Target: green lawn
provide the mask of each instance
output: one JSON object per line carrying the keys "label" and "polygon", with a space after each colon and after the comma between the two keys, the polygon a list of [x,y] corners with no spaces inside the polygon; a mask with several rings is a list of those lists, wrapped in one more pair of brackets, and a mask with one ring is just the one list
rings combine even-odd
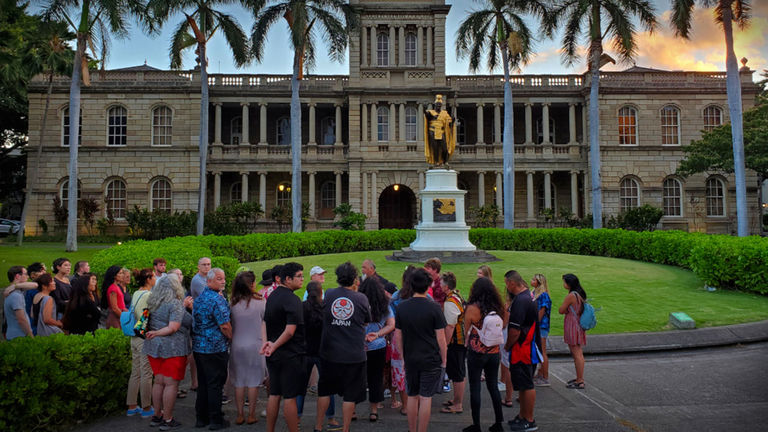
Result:
{"label": "green lawn", "polygon": [[[692,272],[674,267],[620,259],[548,253],[501,251],[490,252],[504,261],[490,263],[497,286],[503,290],[503,273],[511,269],[518,270],[527,281],[536,273],[543,273],[548,279],[554,309],[551,316],[552,334],[562,335],[563,319],[556,311],[566,293],[561,280],[563,273],[574,273],[579,277],[593,305],[602,309],[598,314],[598,326],[589,333],[606,333],[666,330],[670,312],[684,311],[695,320],[698,327],[715,326],[768,319],[768,297],[729,291],[706,292],[703,285]],[[350,260],[359,267],[365,257],[373,259],[380,274],[399,285],[406,263],[386,261],[384,257],[392,252],[377,251],[301,257],[293,259],[303,265],[307,276],[312,265],[319,265],[328,271],[325,288],[335,286],[334,268],[343,261]],[[442,270],[456,273],[460,290],[466,297],[476,274],[477,264],[444,264]],[[261,276],[262,271],[278,263],[291,261],[291,258],[243,264]]]}
{"label": "green lawn", "polygon": [[87,260],[97,252],[113,245],[111,244],[82,244],[78,245],[78,251],[73,253],[65,252],[65,248],[63,243],[38,243],[34,242],[26,243],[21,247],[15,246],[15,244],[8,244],[6,238],[6,244],[0,244],[0,286],[7,286],[7,270],[14,265],[22,265],[27,266],[35,261],[43,262],[48,270],[50,271],[54,260],[60,257],[65,257],[71,260],[73,264],[79,260]]}

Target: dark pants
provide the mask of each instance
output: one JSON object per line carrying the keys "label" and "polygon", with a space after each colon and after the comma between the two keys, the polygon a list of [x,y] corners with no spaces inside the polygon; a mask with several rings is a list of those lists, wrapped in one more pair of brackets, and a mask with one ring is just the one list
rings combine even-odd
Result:
{"label": "dark pants", "polygon": [[[322,374],[320,367],[320,358],[316,356],[306,356],[306,371],[305,375],[307,380],[307,388],[313,367],[318,367],[318,374]],[[331,420],[335,415],[335,400],[334,395],[331,395],[329,405],[326,411],[326,418]],[[296,397],[298,416],[301,417],[303,413],[304,402],[306,395],[306,388],[305,393]]]}
{"label": "dark pants", "polygon": [[445,138],[441,139],[435,139],[431,136],[430,136],[432,144],[432,155],[435,165],[441,165],[448,162],[448,155],[447,144]]}
{"label": "dark pants", "polygon": [[384,399],[383,386],[384,378],[383,374],[386,356],[386,348],[382,348],[380,349],[366,352],[367,358],[367,376],[369,395],[369,402],[374,403],[382,402]]}
{"label": "dark pants", "polygon": [[498,388],[498,372],[500,360],[500,354],[480,354],[468,348],[467,355],[467,365],[469,381],[470,395],[470,401],[473,423],[479,426],[480,422],[481,394],[481,373],[485,371],[485,383],[491,397],[496,423],[503,423],[503,417],[501,401],[501,397]]}
{"label": "dark pants", "polygon": [[222,391],[227,378],[227,371],[229,355],[228,352],[224,352],[209,354],[194,352],[194,358],[196,363],[198,376],[198,384],[197,397],[195,405],[196,417],[199,422],[214,424],[223,424],[223,413],[221,408],[222,402]]}

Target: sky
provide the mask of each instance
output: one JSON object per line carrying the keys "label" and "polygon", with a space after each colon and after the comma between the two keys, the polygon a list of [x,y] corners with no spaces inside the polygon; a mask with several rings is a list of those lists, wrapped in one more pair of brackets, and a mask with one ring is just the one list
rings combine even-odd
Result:
{"label": "sky", "polygon": [[[722,31],[714,21],[711,9],[697,8],[694,16],[691,40],[685,40],[675,37],[669,26],[669,6],[672,0],[651,0],[658,14],[660,26],[652,35],[644,31],[637,36],[639,49],[635,62],[639,66],[670,70],[725,71],[724,37]],[[254,63],[238,69],[232,61],[232,56],[222,36],[217,34],[208,44],[209,73],[287,74],[291,72],[292,55],[285,55],[291,50],[286,34],[286,24],[281,20],[270,30],[264,60],[261,64]],[[108,69],[146,64],[163,69],[169,68],[168,49],[172,32],[183,18],[178,16],[169,21],[159,36],[148,37],[135,28],[128,39],[113,41],[107,64]],[[739,59],[746,57],[750,68],[759,72],[768,69],[768,0],[752,0],[753,14],[750,27],[743,31],[735,28],[735,52]],[[557,74],[582,73],[586,69],[583,61],[569,67],[562,65],[560,56],[561,34],[553,40],[539,38],[533,50],[537,53],[519,73],[528,74]],[[470,0],[447,0],[453,6],[447,18],[446,29],[448,44],[446,50],[446,73],[453,75],[469,74],[467,59],[457,59],[454,47],[456,30],[469,11],[476,9],[479,2]],[[348,74],[348,62],[337,63],[319,54],[313,74]],[[236,18],[249,36],[254,18],[239,6],[229,6],[225,9]],[[194,68],[195,56],[190,49],[184,57],[184,69]],[[607,65],[603,70],[624,70],[632,64]],[[535,20],[529,19],[529,25],[535,32],[538,25]],[[489,74],[488,70],[479,70],[478,74]],[[759,81],[760,75],[756,73],[753,78]],[[502,73],[499,68],[492,73]]]}

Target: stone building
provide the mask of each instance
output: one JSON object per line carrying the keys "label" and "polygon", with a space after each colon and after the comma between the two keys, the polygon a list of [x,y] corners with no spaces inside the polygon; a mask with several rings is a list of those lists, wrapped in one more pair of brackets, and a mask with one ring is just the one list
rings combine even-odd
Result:
{"label": "stone building", "polygon": [[[351,38],[348,76],[307,75],[301,83],[302,121],[302,194],[310,209],[309,230],[331,227],[334,207],[344,202],[367,215],[368,228],[412,227],[418,219],[417,196],[424,183],[423,110],[430,106],[436,94],[446,95],[447,107],[458,121],[458,146],[449,166],[459,172],[460,187],[466,189],[468,207],[496,203],[502,209],[502,176],[503,78],[497,75],[448,76],[445,71],[446,17],[450,7],[441,0],[407,2],[360,0],[361,30]],[[661,228],[723,233],[735,231],[735,194],[733,177],[702,174],[683,179],[674,175],[684,146],[706,130],[728,121],[725,72],[670,72],[633,66],[623,72],[602,72],[600,95],[600,138],[605,216],[646,203],[664,209]],[[126,210],[136,205],[147,209],[197,210],[200,76],[198,71],[168,71],[141,66],[93,74],[91,87],[83,87],[79,185],[82,197],[106,198],[120,224]],[[514,75],[515,221],[519,227],[546,226],[542,213],[546,208],[583,217],[591,207],[587,128],[588,75]],[[290,206],[291,170],[289,114],[290,75],[211,74],[207,209],[237,201],[258,201],[268,214],[274,206]],[[31,203],[29,221],[53,220],[53,198],[57,195],[66,203],[68,179],[68,80],[55,82],[46,129],[40,128],[47,87],[41,79],[30,86],[30,143],[36,143],[44,133],[45,157],[37,174],[41,187]],[[757,178],[749,171],[747,177],[751,231],[758,232]],[[758,90],[747,67],[741,73],[744,109],[751,107]],[[272,231],[276,226],[266,219],[263,229]],[[39,228],[30,222],[27,229],[33,233]]]}

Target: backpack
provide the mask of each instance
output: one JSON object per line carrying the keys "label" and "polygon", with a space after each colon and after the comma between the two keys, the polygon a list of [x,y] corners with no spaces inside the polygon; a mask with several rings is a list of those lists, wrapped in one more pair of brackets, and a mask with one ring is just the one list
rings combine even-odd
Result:
{"label": "backpack", "polygon": [[481,343],[487,347],[491,347],[500,345],[504,343],[503,328],[503,319],[495,312],[490,312],[483,318],[483,325],[481,329],[473,326],[477,332]]}
{"label": "backpack", "polygon": [[[597,322],[596,314],[597,310],[590,304],[588,300],[582,300],[583,309],[580,317],[579,318],[579,323],[580,327],[584,330],[591,330],[596,326]],[[578,298],[581,299],[581,297],[577,295]],[[571,307],[571,311],[575,313]]]}
{"label": "backpack", "polygon": [[137,298],[136,302],[132,302],[130,307],[128,311],[121,312],[120,317],[120,323],[122,332],[127,336],[136,336],[134,329],[137,323],[137,319],[134,313],[134,304],[138,303],[140,298],[147,292],[145,291],[141,296]]}

